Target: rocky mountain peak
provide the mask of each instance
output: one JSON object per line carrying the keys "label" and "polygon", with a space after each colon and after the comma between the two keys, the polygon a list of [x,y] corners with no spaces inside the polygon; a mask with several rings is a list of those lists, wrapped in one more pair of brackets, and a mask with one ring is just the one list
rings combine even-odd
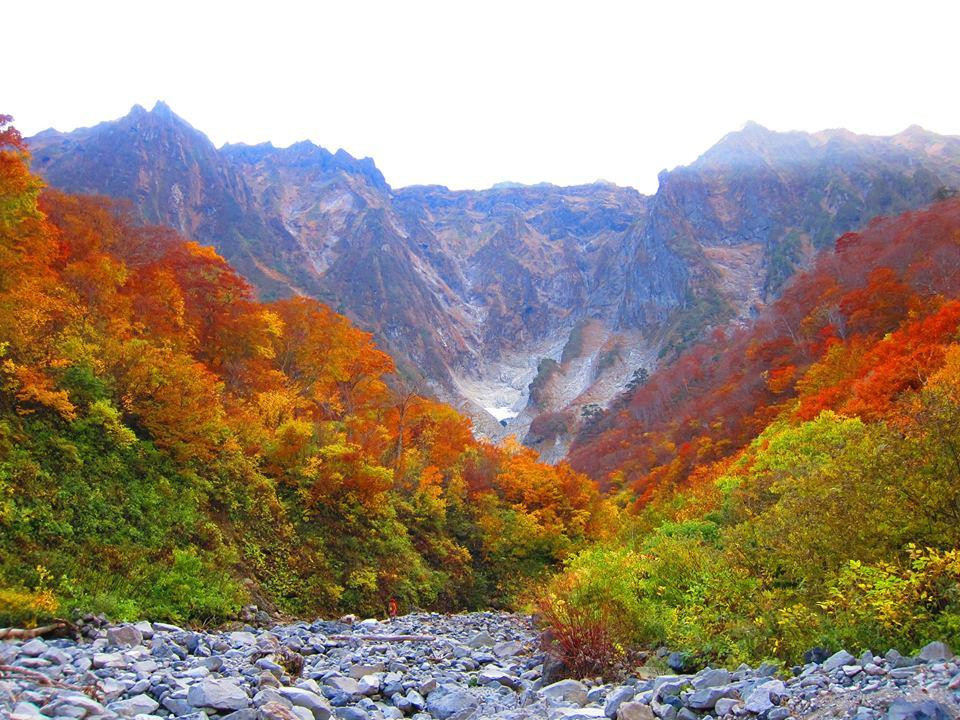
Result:
{"label": "rocky mountain peak", "polygon": [[125,119],[66,134],[44,133],[30,140],[36,168],[54,185],[71,191],[98,192],[131,200],[146,221],[170,224],[200,241],[216,245],[267,297],[296,293],[317,296],[375,334],[408,375],[473,415],[481,431],[491,436],[516,433],[549,458],[560,457],[584,416],[583,407],[609,404],[640,367],[647,370],[718,324],[750,318],[817,249],[877,216],[923,206],[944,186],[960,187],[960,141],[912,129],[891,138],[874,138],[841,131],[778,133],[752,122],[723,138],[691,165],[662,173],[655,197],[604,182],[569,187],[502,183],[486,190],[451,190],[439,184],[391,189],[372,159],[327,150],[308,139],[288,146],[229,144],[219,149],[162,103],[149,112],[135,107]]}

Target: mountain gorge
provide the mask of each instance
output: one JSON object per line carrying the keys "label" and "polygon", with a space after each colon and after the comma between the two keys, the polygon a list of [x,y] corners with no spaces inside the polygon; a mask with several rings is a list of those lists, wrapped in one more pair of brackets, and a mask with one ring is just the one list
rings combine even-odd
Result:
{"label": "mountain gorge", "polygon": [[918,208],[960,184],[960,140],[913,128],[889,138],[858,136],[842,130],[817,133],[775,133],[753,124],[728,135],[691,165],[662,173],[654,196],[602,182],[575,187],[502,185],[479,191],[452,191],[439,185],[392,189],[371,159],[357,160],[342,150],[332,153],[307,141],[287,147],[227,145],[219,149],[161,102],[150,112],[136,106],[126,118],[69,133],[46,131],[29,140],[35,170],[54,186],[71,192],[103,194],[128,201],[139,220],[170,225],[196,240],[213,245],[267,298],[300,294],[319,298],[369,331],[396,357],[402,373],[472,416],[479,433],[495,438],[514,433],[550,460],[564,455],[583,418],[621,393],[638,369],[650,370],[722,323],[750,318],[777,295],[786,280],[841,233],[861,227],[876,216]]}

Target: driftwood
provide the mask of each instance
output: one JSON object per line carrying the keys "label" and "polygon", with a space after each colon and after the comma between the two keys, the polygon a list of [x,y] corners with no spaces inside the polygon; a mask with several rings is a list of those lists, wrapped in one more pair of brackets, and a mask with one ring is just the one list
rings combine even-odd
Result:
{"label": "driftwood", "polygon": [[0,678],[9,678],[17,676],[40,685],[53,687],[80,692],[86,694],[96,700],[100,700],[101,696],[100,692],[95,686],[91,685],[83,686],[75,685],[52,679],[40,672],[15,666],[0,664]]}
{"label": "driftwood", "polygon": [[58,619],[47,625],[29,629],[19,628],[0,628],[0,640],[26,640],[53,634],[63,631],[67,634],[78,635],[80,630],[72,623],[66,620],[62,620]]}
{"label": "driftwood", "polygon": [[435,636],[427,635],[389,635],[371,634],[369,635],[332,635],[328,636],[329,639],[337,641],[348,641],[353,640],[373,642],[395,642],[418,641],[430,642],[439,639]]}

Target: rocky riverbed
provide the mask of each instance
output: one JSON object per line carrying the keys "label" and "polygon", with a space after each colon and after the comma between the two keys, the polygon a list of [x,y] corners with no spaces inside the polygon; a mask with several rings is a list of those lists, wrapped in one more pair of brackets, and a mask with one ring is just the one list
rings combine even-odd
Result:
{"label": "rocky riverbed", "polygon": [[960,716],[960,660],[944,645],[935,642],[913,658],[894,652],[856,657],[844,652],[811,657],[811,662],[784,675],[773,665],[734,670],[704,669],[695,673],[632,677],[614,685],[595,680],[557,679],[544,676],[544,656],[529,618],[489,612],[457,615],[415,614],[382,621],[293,623],[266,628],[248,626],[232,631],[192,631],[161,623],[110,626],[88,622],[82,640],[60,639],[0,643],[0,716],[18,720],[122,718],[132,720],[328,720],[370,720],[410,718],[414,720],[543,719],[688,720],[730,718],[781,720],[788,718],[854,718],[858,720],[947,720]]}

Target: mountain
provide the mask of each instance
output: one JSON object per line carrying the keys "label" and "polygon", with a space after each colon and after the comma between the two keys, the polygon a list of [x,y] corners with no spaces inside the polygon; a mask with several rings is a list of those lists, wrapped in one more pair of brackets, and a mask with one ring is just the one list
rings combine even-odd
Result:
{"label": "mountain", "polygon": [[642,367],[647,372],[721,323],[749,318],[777,295],[785,280],[837,235],[865,224],[873,217],[921,207],[946,189],[960,186],[960,140],[913,128],[888,138],[858,136],[842,130],[812,134],[772,132],[754,124],[727,136],[691,165],[662,173],[654,196],[602,182],[574,187],[504,183],[481,191],[452,191],[440,185],[392,189],[371,160],[326,150],[306,141],[288,147],[229,145],[219,148],[160,102],[151,112],[137,106],[126,118],[69,133],[46,131],[30,139],[34,168],[55,186],[73,192],[100,193],[127,200],[143,221],[168,224],[217,249],[252,282],[264,298],[300,293],[320,298],[374,334],[395,355],[404,374],[472,415],[481,434],[494,437],[515,433],[549,460],[562,457],[582,420],[610,402]]}

